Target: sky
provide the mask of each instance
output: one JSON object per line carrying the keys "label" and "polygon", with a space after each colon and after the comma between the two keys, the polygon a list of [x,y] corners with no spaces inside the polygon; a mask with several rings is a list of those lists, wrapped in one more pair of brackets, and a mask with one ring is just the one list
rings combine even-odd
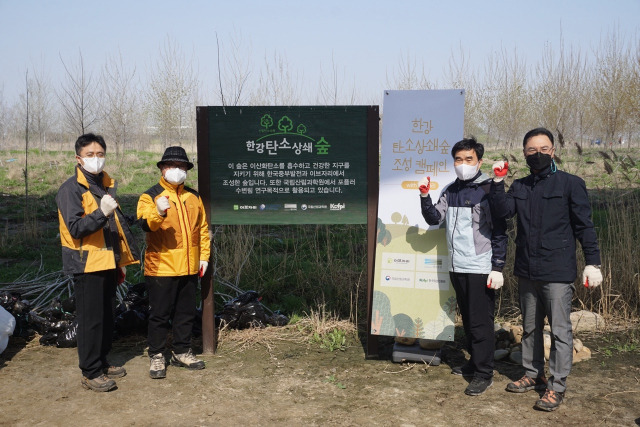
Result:
{"label": "sky", "polygon": [[[121,55],[127,66],[134,67],[139,78],[145,79],[157,60],[161,46],[170,38],[189,56],[193,55],[200,79],[214,89],[217,82],[216,34],[224,47],[234,38],[243,40],[256,77],[260,72],[265,56],[282,55],[298,77],[305,93],[317,93],[321,68],[326,75],[334,65],[346,86],[354,86],[364,103],[379,103],[390,79],[408,56],[425,70],[430,80],[443,81],[445,69],[453,52],[457,54],[462,49],[472,67],[482,68],[488,56],[503,49],[507,52],[515,52],[530,64],[536,64],[546,46],[559,47],[562,39],[566,46],[578,47],[588,55],[608,33],[617,29],[622,36],[637,40],[640,36],[640,0],[548,0],[512,1],[348,0],[273,0],[269,1],[229,0],[142,0],[76,1],[0,0],[0,87],[5,101],[9,106],[24,92],[26,72],[41,69],[49,76],[55,88],[64,80],[63,60],[68,64],[78,64],[81,51],[85,66],[91,73],[98,74],[109,56]],[[313,99],[307,98],[305,103],[313,104]]]}

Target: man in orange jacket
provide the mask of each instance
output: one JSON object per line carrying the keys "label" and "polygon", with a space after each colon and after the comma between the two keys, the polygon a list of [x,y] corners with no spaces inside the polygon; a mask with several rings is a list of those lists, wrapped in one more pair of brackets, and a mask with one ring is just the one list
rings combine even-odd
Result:
{"label": "man in orange jacket", "polygon": [[154,379],[164,378],[166,374],[165,352],[168,332],[171,326],[173,338],[172,364],[194,370],[205,368],[204,362],[194,356],[191,347],[192,329],[196,313],[196,295],[198,276],[202,277],[207,269],[210,255],[210,240],[208,222],[201,198],[196,191],[184,185],[188,171],[195,166],[189,160],[183,147],[175,146],[166,149],[161,160],[157,164],[162,174],[160,181],[140,196],[136,212],[142,228],[146,233],[147,247],[144,262],[144,268],[150,307],[148,327],[148,353],[150,357],[150,377]]}
{"label": "man in orange jacket", "polygon": [[103,170],[106,156],[106,144],[102,136],[89,133],[79,137],[75,144],[76,159],[77,163],[74,175],[61,185],[56,197],[59,217],[59,228],[62,247],[63,269],[66,274],[73,275],[74,291],[76,302],[77,337],[79,365],[83,375],[81,384],[86,388],[101,392],[112,390],[116,387],[115,378],[126,376],[125,367],[111,365],[106,359],[111,347],[113,332],[113,313],[117,285],[124,280],[126,265],[139,263],[139,255],[132,235],[116,200],[116,182]]}

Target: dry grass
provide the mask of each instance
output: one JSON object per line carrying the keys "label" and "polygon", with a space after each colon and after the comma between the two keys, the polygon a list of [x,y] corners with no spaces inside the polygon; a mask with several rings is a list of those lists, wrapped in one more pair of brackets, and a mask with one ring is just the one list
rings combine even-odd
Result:
{"label": "dry grass", "polygon": [[319,311],[311,310],[310,314],[288,325],[281,327],[252,328],[240,330],[226,328],[221,328],[218,333],[218,348],[230,352],[241,352],[248,349],[259,347],[264,347],[271,354],[278,342],[288,342],[302,344],[306,343],[310,345],[319,337],[324,337],[336,330],[341,331],[348,336],[355,336],[357,332],[356,325],[348,320],[342,320],[336,314],[328,313],[322,307]]}

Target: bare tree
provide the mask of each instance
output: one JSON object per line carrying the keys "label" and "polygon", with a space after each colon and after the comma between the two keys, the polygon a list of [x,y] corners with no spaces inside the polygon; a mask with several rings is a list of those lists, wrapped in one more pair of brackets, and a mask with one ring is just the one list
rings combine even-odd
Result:
{"label": "bare tree", "polygon": [[319,89],[317,97],[317,102],[326,105],[354,105],[357,98],[355,88],[355,77],[354,80],[354,84],[349,88],[344,88],[345,76],[346,73],[344,68],[340,76],[332,53],[331,69],[327,76],[325,73],[321,65],[320,70],[320,76]]}
{"label": "bare tree", "polygon": [[79,51],[79,62],[74,65],[67,66],[64,60],[60,57],[66,73],[66,81],[62,83],[61,90],[57,95],[61,105],[63,113],[70,131],[78,135],[86,133],[99,119],[99,106],[95,97],[96,86],[93,81],[91,74],[87,74],[84,64],[83,56],[81,51]]}
{"label": "bare tree", "polygon": [[8,134],[9,109],[6,104],[4,97],[4,85],[0,85],[0,140],[2,143],[0,146],[1,149],[5,149],[6,141]]}
{"label": "bare tree", "polygon": [[117,56],[110,57],[104,67],[102,73],[102,101],[105,132],[115,144],[117,156],[121,157],[129,142],[138,116],[138,89],[135,80],[136,68],[127,68],[123,61],[120,51]]}
{"label": "bare tree", "polygon": [[239,32],[231,35],[228,49],[221,49],[217,34],[216,33],[217,51],[218,77],[219,90],[218,95],[220,103],[224,106],[230,105],[233,106],[242,105],[247,102],[248,94],[248,81],[251,74],[251,50],[250,46],[245,47],[243,38]]}
{"label": "bare tree", "polygon": [[457,55],[452,52],[445,72],[446,78],[445,84],[449,88],[465,90],[465,107],[464,130],[464,135],[477,135],[483,132],[481,123],[482,119],[480,112],[481,105],[477,89],[477,81],[476,77],[471,69],[468,59],[468,54],[464,52],[462,46],[460,46]]}
{"label": "bare tree", "polygon": [[291,71],[286,57],[280,55],[275,51],[271,59],[265,56],[264,60],[265,64],[264,69],[261,73],[259,78],[258,87],[253,93],[250,100],[250,105],[299,105],[301,92],[300,87],[300,80],[297,75]]}
{"label": "bare tree", "polygon": [[54,115],[54,108],[52,96],[53,95],[50,80],[42,62],[40,68],[33,67],[37,70],[34,74],[32,78],[27,81],[30,89],[30,118],[31,128],[38,138],[39,144],[39,148],[44,151],[46,149],[47,137],[50,131]]}
{"label": "bare tree", "polygon": [[198,86],[197,74],[194,69],[193,57],[188,59],[174,41],[168,37],[159,52],[159,58],[152,72],[147,97],[149,117],[161,138],[165,147],[174,144],[182,145],[186,138],[192,139],[195,135],[194,127],[195,119],[195,108],[194,97],[197,92]]}
{"label": "bare tree", "polygon": [[597,119],[605,138],[605,142],[612,143],[625,128],[629,123],[637,106],[633,101],[630,89],[633,85],[633,60],[629,48],[616,30],[612,30],[601,42],[595,53],[595,70],[592,83],[592,95],[590,99],[590,106],[597,115]]}
{"label": "bare tree", "polygon": [[386,82],[389,89],[399,90],[434,89],[436,85],[430,81],[425,71],[424,63],[418,66],[414,57],[413,60],[408,52],[405,58],[401,57],[398,68],[391,76],[387,75]]}
{"label": "bare tree", "polygon": [[563,146],[563,139],[574,140],[579,139],[581,128],[578,121],[580,106],[580,98],[583,91],[585,68],[585,63],[580,54],[572,49],[566,51],[561,38],[558,56],[555,55],[551,45],[547,45],[541,60],[537,65],[535,87],[532,91],[535,109],[534,114],[539,124],[557,132],[559,136],[558,140]]}
{"label": "bare tree", "polygon": [[515,141],[519,139],[523,131],[530,121],[527,116],[529,111],[530,95],[527,84],[527,73],[526,62],[520,59],[515,51],[511,59],[503,48],[498,56],[491,55],[485,69],[484,82],[479,95],[482,99],[483,121],[489,134],[499,143],[503,141],[506,147],[513,148]]}

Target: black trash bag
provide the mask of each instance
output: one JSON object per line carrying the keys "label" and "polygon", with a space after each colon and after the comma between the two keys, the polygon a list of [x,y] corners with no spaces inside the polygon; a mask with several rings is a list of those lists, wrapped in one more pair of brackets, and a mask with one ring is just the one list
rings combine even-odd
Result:
{"label": "black trash bag", "polygon": [[70,348],[77,347],[77,336],[78,322],[74,319],[70,325],[62,332],[58,334],[56,342],[57,347],[62,348]]}
{"label": "black trash bag", "polygon": [[221,328],[226,327],[232,329],[236,329],[238,322],[238,316],[234,313],[227,313],[223,312],[222,314],[215,316],[216,326]]}
{"label": "black trash bag", "polygon": [[12,312],[15,301],[19,299],[20,298],[15,298],[13,294],[11,293],[6,291],[2,291],[1,293],[0,291],[0,304],[4,309],[13,314]]}
{"label": "black trash bag", "polygon": [[41,337],[39,341],[40,345],[47,346],[53,346],[57,345],[58,333],[52,332],[48,332]]}
{"label": "black trash bag", "polygon": [[135,334],[147,336],[148,316],[143,312],[136,309],[132,310],[129,310],[122,313],[117,316],[114,321],[114,328],[116,333],[120,336],[137,335]]}
{"label": "black trash bag", "polygon": [[44,336],[50,332],[50,328],[52,323],[45,318],[39,315],[34,311],[30,311],[28,314],[29,325],[39,333]]}
{"label": "black trash bag", "polygon": [[258,301],[253,301],[242,306],[239,318],[238,319],[238,328],[243,329],[251,327],[265,327],[267,324],[267,318],[264,309],[263,305]]}
{"label": "black trash bag", "polygon": [[30,303],[26,300],[16,300],[14,303],[11,311],[14,316],[18,315],[25,314],[25,315],[30,313]]}
{"label": "black trash bag", "polygon": [[289,322],[289,318],[283,314],[277,312],[270,316],[267,316],[267,322],[269,325],[276,326],[286,326]]}
{"label": "black trash bag", "polygon": [[[43,317],[50,321],[55,322],[59,320],[66,320],[71,321],[75,318],[75,314],[73,314],[73,310],[69,311],[65,310],[64,306],[59,298],[54,298],[50,303],[40,314]],[[66,305],[69,306],[68,302]]]}
{"label": "black trash bag", "polygon": [[71,297],[61,301],[62,310],[66,313],[75,313],[76,309],[76,301],[75,296],[71,296]]}

